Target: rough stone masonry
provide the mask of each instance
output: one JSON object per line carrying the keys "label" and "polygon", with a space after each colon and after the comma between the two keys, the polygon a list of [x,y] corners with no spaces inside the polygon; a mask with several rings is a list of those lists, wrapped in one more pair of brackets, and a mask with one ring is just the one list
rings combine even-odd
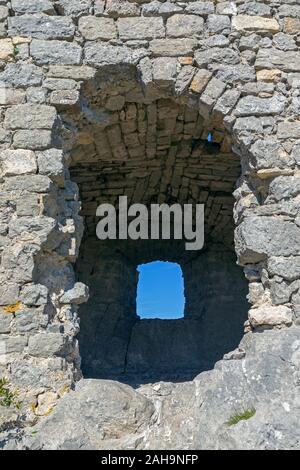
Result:
{"label": "rough stone masonry", "polygon": [[[300,437],[294,419],[299,416],[300,232],[300,6],[298,0],[231,1],[85,0],[0,0],[0,378],[5,377],[12,390],[18,390],[26,423],[48,415],[36,441],[24,438],[20,447],[41,448],[175,448],[299,448]],[[127,195],[130,202],[203,203],[206,208],[206,248],[196,259],[189,259],[178,246],[153,244],[136,248],[129,243],[107,248],[95,240],[96,209],[101,201],[114,203],[120,195]],[[158,327],[157,321],[148,326],[137,318],[135,304],[137,264],[161,258],[181,263],[185,275],[187,304],[184,320],[176,326]],[[166,374],[172,363],[172,354],[158,371],[163,351],[151,354],[154,338],[167,338],[168,332],[177,352],[180,341],[195,345],[187,355],[185,347],[178,361],[182,377],[191,359],[194,376],[230,352],[213,370],[181,384],[143,386],[138,391],[117,382],[80,380],[78,392],[68,393],[82,376],[89,377],[152,371]],[[95,405],[107,395],[112,412],[95,438],[92,431],[81,437],[70,409],[95,399]],[[21,441],[8,431],[16,426],[21,413],[0,408],[0,430],[6,432],[0,446],[16,446]],[[252,406],[259,412],[238,431],[228,431],[224,422],[237,411]],[[55,435],[52,427],[66,420],[73,436]],[[238,346],[244,321],[246,334],[239,349],[231,353]],[[268,399],[275,389],[276,395],[268,409]],[[211,353],[204,358],[200,343]],[[241,278],[235,257],[246,275]],[[98,425],[105,413],[93,416]],[[148,351],[141,351],[146,341]],[[242,315],[247,308],[248,320]]]}

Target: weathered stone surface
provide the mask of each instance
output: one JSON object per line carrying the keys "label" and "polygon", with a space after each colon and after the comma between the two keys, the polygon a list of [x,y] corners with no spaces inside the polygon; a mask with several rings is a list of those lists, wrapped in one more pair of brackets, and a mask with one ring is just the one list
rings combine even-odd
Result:
{"label": "weathered stone surface", "polygon": [[[23,400],[22,419],[32,420],[50,412],[58,399],[82,376],[113,377],[143,384],[137,392],[127,391],[133,402],[137,393],[144,393],[154,412],[138,431],[119,435],[116,448],[261,448],[299,447],[298,418],[294,412],[296,367],[291,356],[297,351],[295,326],[300,324],[299,232],[300,228],[298,166],[300,162],[298,117],[300,113],[298,31],[299,8],[295,0],[258,2],[75,0],[0,1],[0,142],[1,150],[0,243],[0,378],[6,375]],[[97,205],[104,200],[115,205],[120,194],[129,196],[130,203],[205,203],[205,251],[189,254],[180,240],[163,243],[158,240],[148,242],[115,241],[109,246],[95,239]],[[164,258],[181,264],[185,282],[186,311],[184,319],[140,321],[136,313],[137,265]],[[27,434],[25,448],[48,447],[43,438],[19,428],[13,430],[10,423],[0,423],[0,447],[23,447],[22,435]],[[96,420],[90,428],[80,415],[81,436],[76,415],[76,437],[69,445],[110,448],[110,443],[103,433],[98,437]],[[250,420],[229,428],[227,422],[233,414],[255,405],[256,413]],[[249,291],[233,250],[233,213],[236,225],[236,250],[250,285]],[[191,381],[201,370],[210,370],[225,353],[225,361],[198,380]],[[247,336],[238,347],[244,329],[260,333]],[[280,337],[265,334],[271,328],[280,329]],[[67,442],[56,435],[62,449]],[[86,305],[87,287],[92,293]],[[248,300],[252,306],[248,322]],[[116,429],[115,416],[109,425]]]}
{"label": "weathered stone surface", "polygon": [[190,87],[191,91],[195,92],[196,93],[202,93],[207,85],[212,76],[212,73],[208,71],[203,69],[204,70],[199,70],[196,74],[192,82]]}
{"label": "weathered stone surface", "polygon": [[15,13],[22,14],[42,13],[51,14],[55,14],[55,9],[54,11],[53,3],[49,0],[11,0],[11,6]]}
{"label": "weathered stone surface", "polygon": [[1,163],[1,172],[3,176],[10,176],[28,174],[32,174],[37,172],[36,158],[34,154],[31,150],[5,150],[0,153]]}
{"label": "weathered stone surface", "polygon": [[250,96],[245,97],[240,99],[234,113],[238,116],[261,116],[268,115],[281,114],[284,110],[286,104],[286,100],[282,97],[278,96],[275,96],[271,98],[262,98]]}
{"label": "weathered stone surface", "polygon": [[154,56],[168,56],[166,57],[192,55],[197,46],[197,41],[194,39],[184,38],[179,39],[157,39],[150,42],[150,50]]}
{"label": "weathered stone surface", "polygon": [[263,69],[272,69],[276,68],[286,72],[300,72],[300,53],[297,51],[283,51],[273,48],[271,49],[259,49],[256,60],[255,66],[258,70]]}
{"label": "weathered stone surface", "polygon": [[259,308],[251,309],[249,313],[249,319],[251,324],[254,328],[259,326],[268,327],[285,325],[290,326],[292,323],[293,315],[292,310],[285,306],[271,307],[263,306]]}
{"label": "weathered stone surface", "polygon": [[10,88],[6,87],[0,88],[0,105],[14,105],[21,104],[25,102],[25,91],[16,89]]}
{"label": "weathered stone surface", "polygon": [[50,357],[54,355],[58,355],[62,353],[65,345],[65,341],[63,335],[58,333],[47,333],[43,332],[45,333],[40,333],[29,337],[28,350],[29,355],[37,357]]}
{"label": "weathered stone surface", "polygon": [[[42,440],[36,443],[35,448],[41,445],[44,449],[65,448],[84,448],[88,449],[103,448],[107,445],[112,449],[129,448],[135,448],[142,436],[154,411],[153,404],[148,400],[129,386],[111,381],[99,381],[87,380],[78,384],[76,393],[71,393],[67,396],[63,405],[52,413],[51,420],[47,420],[41,428]],[[85,424],[85,436],[77,434],[78,426],[73,419],[74,414],[85,423],[85,416],[88,416],[89,425]],[[99,434],[95,435],[95,427],[99,430]],[[76,399],[79,393],[80,400]],[[48,436],[47,442],[43,439]],[[104,441],[101,435],[106,436]],[[73,411],[70,415],[71,408]]]}
{"label": "weathered stone surface", "polygon": [[10,35],[17,36],[29,36],[41,39],[73,39],[75,32],[75,25],[69,18],[40,15],[23,15],[9,18],[8,25],[8,31]]}
{"label": "weathered stone surface", "polygon": [[63,183],[64,179],[64,156],[62,151],[58,149],[51,149],[41,152],[37,152],[37,159],[39,171],[40,175],[47,175],[57,183]]}
{"label": "weathered stone surface", "polygon": [[48,77],[62,78],[66,79],[81,80],[87,80],[93,78],[95,74],[95,70],[91,67],[87,66],[64,66],[50,65],[48,75]]}
{"label": "weathered stone surface", "polygon": [[272,276],[273,275],[281,276],[289,281],[293,281],[299,278],[300,268],[300,256],[282,257],[273,257],[271,256],[268,261],[268,270]]}
{"label": "weathered stone surface", "polygon": [[[137,3],[133,3],[125,0],[109,0],[106,2],[105,9],[105,15],[107,15],[114,18],[127,17],[135,16],[139,16],[140,12],[140,8]],[[100,4],[99,7],[99,11],[101,7],[101,5]]]}
{"label": "weathered stone surface", "polygon": [[23,304],[31,306],[39,306],[43,305],[47,303],[48,291],[47,287],[42,285],[26,285],[21,291],[20,298]]}
{"label": "weathered stone surface", "polygon": [[85,49],[85,61],[88,65],[92,65],[98,67],[112,65],[118,65],[123,64],[132,65],[137,63],[142,58],[148,54],[143,50],[138,50],[136,51],[126,47],[108,45],[101,43],[95,43],[91,42],[86,44]]}
{"label": "weathered stone surface", "polygon": [[[29,429],[22,441],[23,448],[67,450],[86,449],[168,449],[207,449],[254,450],[299,449],[299,433],[298,424],[299,416],[298,403],[299,395],[294,383],[294,374],[299,368],[299,329],[294,327],[280,331],[268,331],[246,335],[240,346],[240,359],[235,359],[220,361],[214,370],[199,375],[193,382],[176,384],[166,383],[143,385],[136,391],[126,385],[108,381],[85,380],[79,383],[75,392],[71,392],[60,401],[54,412],[34,428],[34,436]],[[242,420],[235,425],[229,426],[230,419],[249,410],[253,410],[253,416],[248,420]],[[4,445],[8,445],[9,439],[14,440],[13,436],[2,437]],[[154,403],[160,403],[160,412],[155,412]]]}
{"label": "weathered stone surface", "polygon": [[264,259],[268,256],[285,256],[298,255],[300,252],[300,228],[289,222],[281,218],[277,218],[253,216],[254,217],[247,217],[236,230],[236,249],[241,263],[246,264],[252,261],[260,261]]}
{"label": "weathered stone surface", "polygon": [[186,12],[191,13],[205,16],[214,13],[214,3],[210,1],[192,1],[194,2],[189,2],[187,6],[186,7]]}
{"label": "weathered stone surface", "polygon": [[294,122],[280,122],[278,126],[278,134],[277,134],[280,139],[288,139],[292,138],[296,139],[300,138],[300,121],[296,121]]}
{"label": "weathered stone surface", "polygon": [[12,129],[51,129],[56,121],[57,115],[56,111],[54,107],[39,105],[23,104],[25,105],[21,105],[15,106],[7,110],[5,118],[5,124],[7,128]]}
{"label": "weathered stone surface", "polygon": [[177,72],[177,61],[174,57],[166,60],[163,58],[158,58],[153,60],[153,78],[156,84],[163,87],[167,87],[175,83]]}
{"label": "weathered stone surface", "polygon": [[56,0],[56,2],[55,2],[59,12],[64,15],[71,16],[76,18],[82,15],[87,15],[85,14],[91,13],[92,4],[92,0],[72,0],[70,3],[70,0]]}
{"label": "weathered stone surface", "polygon": [[0,60],[6,61],[10,61],[13,59],[14,51],[13,43],[12,43],[11,39],[7,38],[9,39],[0,39]]}
{"label": "weathered stone surface", "polygon": [[39,129],[40,130],[31,129],[33,130],[18,130],[14,135],[13,139],[13,143],[16,148],[29,149],[35,150],[49,148],[52,142],[52,132],[47,130],[43,130]]}
{"label": "weathered stone surface", "polygon": [[201,68],[205,68],[210,64],[215,64],[213,63],[219,64],[234,65],[240,63],[240,58],[238,53],[232,49],[226,48],[213,47],[211,49],[203,51],[197,51],[195,54],[195,60],[197,65]]}
{"label": "weathered stone surface", "polygon": [[186,15],[177,14],[170,17],[167,22],[167,30],[166,28],[167,37],[176,38],[185,37],[189,37],[191,36],[198,37],[202,35],[204,24],[204,19],[196,15]]}
{"label": "weathered stone surface", "polygon": [[42,70],[38,67],[32,64],[27,64],[19,63],[17,64],[8,64],[4,71],[0,73],[0,82],[17,88],[20,87],[37,86],[41,84],[42,80],[43,74]]}
{"label": "weathered stone surface", "polygon": [[64,41],[46,41],[42,40],[34,39],[30,46],[30,52],[32,57],[36,64],[41,65],[53,64],[58,65],[79,65],[81,61],[82,52],[81,47],[76,44],[71,43]]}
{"label": "weathered stone surface", "polygon": [[251,2],[242,3],[238,8],[238,13],[240,14],[253,15],[264,16],[268,17],[271,16],[271,10],[269,6],[261,2],[253,1],[249,1]]}
{"label": "weathered stone surface", "polygon": [[138,17],[134,18],[120,18],[117,23],[119,34],[120,39],[124,40],[137,39],[144,39],[148,40],[161,38],[165,37],[165,30],[162,18],[147,18]]}
{"label": "weathered stone surface", "polygon": [[223,93],[226,87],[226,84],[219,80],[215,78],[212,78],[206,88],[201,97],[200,101],[205,105],[211,108],[217,100]]}
{"label": "weathered stone surface", "polygon": [[215,34],[223,33],[225,34],[229,32],[231,27],[231,22],[229,17],[224,15],[215,15],[213,14],[208,16],[207,23],[207,27],[210,33]]}
{"label": "weathered stone surface", "polygon": [[276,178],[271,182],[269,190],[269,196],[272,200],[279,201],[283,199],[292,198],[298,196],[300,193],[300,177],[281,176]]}
{"label": "weathered stone surface", "polygon": [[233,17],[232,22],[233,29],[240,31],[255,31],[253,32],[259,31],[275,33],[279,32],[280,28],[279,24],[275,19],[271,19],[262,17],[254,16],[243,15],[240,15]]}
{"label": "weathered stone surface", "polygon": [[259,169],[266,168],[284,168],[292,166],[294,162],[292,157],[288,155],[280,145],[278,141],[270,138],[257,140],[251,147],[251,165],[255,168]]}
{"label": "weathered stone surface", "polygon": [[87,40],[109,40],[117,38],[117,29],[115,23],[113,19],[105,18],[101,18],[90,16],[80,18],[78,26],[79,30],[83,37]]}
{"label": "weathered stone surface", "polygon": [[73,303],[74,304],[80,304],[85,303],[88,299],[89,295],[89,291],[87,286],[82,283],[76,283],[74,287],[70,290],[65,292],[63,296],[60,299],[60,303],[65,304]]}
{"label": "weathered stone surface", "polygon": [[225,82],[232,83],[239,83],[250,82],[255,80],[255,73],[254,68],[247,65],[221,65],[218,69],[216,76],[219,79]]}
{"label": "weathered stone surface", "polygon": [[284,31],[289,34],[298,34],[300,31],[300,19],[296,18],[292,18],[288,17],[289,18],[284,18]]}

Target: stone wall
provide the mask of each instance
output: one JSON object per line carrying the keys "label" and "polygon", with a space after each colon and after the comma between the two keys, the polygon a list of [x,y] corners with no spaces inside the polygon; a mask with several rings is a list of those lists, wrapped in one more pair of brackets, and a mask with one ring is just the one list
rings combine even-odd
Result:
{"label": "stone wall", "polygon": [[[236,178],[239,182],[234,193],[235,249],[250,285],[249,300],[251,304],[247,329],[282,328],[298,322],[300,305],[299,282],[300,275],[299,158],[300,9],[297,0],[233,1],[172,1],[26,0],[0,1],[0,90],[1,200],[0,238],[1,246],[0,284],[0,376],[6,375],[14,387],[20,387],[24,403],[30,403],[36,414],[67,391],[80,375],[80,356],[76,337],[79,330],[78,305],[88,300],[87,288],[76,280],[74,268],[85,226],[83,250],[93,236],[96,206],[102,198],[112,200],[122,193],[139,202],[197,201],[206,203],[207,241],[231,246],[233,228],[230,222],[232,206],[231,194]],[[209,132],[213,137],[212,146],[206,141]],[[80,216],[80,191],[83,210]]]}

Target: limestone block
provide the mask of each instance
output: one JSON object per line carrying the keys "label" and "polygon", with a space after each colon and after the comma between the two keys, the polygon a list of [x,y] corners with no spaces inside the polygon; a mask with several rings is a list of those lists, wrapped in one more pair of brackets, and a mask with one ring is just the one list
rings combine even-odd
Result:
{"label": "limestone block", "polygon": [[256,60],[255,64],[256,70],[267,69],[278,69],[287,72],[300,72],[300,51],[284,51],[273,48],[269,49],[259,49]]}
{"label": "limestone block", "polygon": [[184,38],[179,39],[157,39],[150,42],[150,50],[154,56],[165,56],[170,57],[174,56],[178,57],[187,55],[191,55],[197,46],[197,41],[194,39]]}
{"label": "limestone block", "polygon": [[[109,16],[110,17],[117,18],[124,17],[139,16],[140,12],[140,9],[139,4],[124,0],[108,0],[106,1],[105,10],[105,15]],[[99,11],[99,7],[97,11],[98,13]],[[99,6],[100,8],[100,3]]]}
{"label": "limestone block", "polygon": [[[54,65],[50,65],[48,75],[48,77],[53,77],[61,79],[65,79],[80,80],[88,80],[94,77],[95,73],[95,69],[91,67],[87,66],[68,66]],[[48,80],[47,83],[48,85]]]}
{"label": "limestone block", "polygon": [[1,283],[0,288],[0,305],[12,305],[16,303],[19,299],[19,287],[17,284],[11,283]]}
{"label": "limestone block", "polygon": [[201,103],[211,108],[218,99],[223,93],[226,87],[226,84],[219,80],[215,78],[212,78],[205,89],[200,99]]}
{"label": "limestone block", "polygon": [[165,87],[171,86],[175,83],[177,74],[177,60],[174,58],[157,58],[153,60],[153,78],[155,82],[160,86]]}
{"label": "limestone block", "polygon": [[13,325],[14,329],[17,333],[24,334],[28,333],[37,332],[41,327],[44,328],[47,326],[48,320],[48,316],[46,315],[43,307],[39,308],[33,308],[31,305],[30,309],[24,307],[21,311],[16,313]]}
{"label": "limestone block", "polygon": [[260,31],[274,33],[280,32],[280,27],[278,22],[274,19],[267,18],[263,17],[246,15],[238,15],[232,18],[232,26],[234,30],[239,31],[254,31],[252,32]]}
{"label": "limestone block", "polygon": [[280,96],[275,96],[271,98],[262,98],[250,96],[245,97],[241,98],[235,110],[235,114],[238,116],[262,116],[269,115],[280,114],[285,110],[286,101],[284,97]]}
{"label": "limestone block", "polygon": [[1,22],[7,19],[8,15],[9,15],[9,11],[7,6],[1,5],[0,8],[0,20]]}
{"label": "limestone block", "polygon": [[300,121],[296,121],[294,122],[280,122],[278,126],[278,132],[277,134],[279,139],[299,139],[300,137]]}
{"label": "limestone block", "polygon": [[280,218],[264,216],[252,216],[246,218],[236,230],[235,238],[236,240],[236,249],[240,262],[244,264],[253,263],[260,261],[270,256],[294,256],[300,254],[300,228],[293,223]]}
{"label": "limestone block", "polygon": [[207,70],[203,69],[198,71],[192,81],[190,88],[190,90],[196,93],[202,93],[207,85],[212,76],[212,73]]}
{"label": "limestone block", "polygon": [[149,40],[153,39],[157,39],[165,37],[165,29],[162,18],[151,18],[135,17],[133,18],[120,18],[117,23],[119,34],[120,40],[142,39]]}
{"label": "limestone block", "polygon": [[49,15],[56,14],[54,9],[53,4],[50,0],[11,0],[11,6],[13,11],[19,14],[23,14],[44,13]]}
{"label": "limestone block", "polygon": [[89,65],[98,66],[102,66],[124,64],[132,65],[138,63],[141,59],[147,55],[146,51],[142,49],[137,50],[133,50],[125,46],[115,46],[101,42],[100,43],[94,42],[90,42],[85,45],[85,62]]}
{"label": "limestone block", "polygon": [[262,326],[270,327],[279,326],[291,326],[293,319],[293,314],[291,309],[287,307],[283,306],[278,306],[274,307],[268,306],[262,306],[262,307],[251,309],[249,313],[249,319],[252,326],[256,328]]}
{"label": "limestone block", "polygon": [[39,284],[35,284],[31,285],[27,285],[25,286],[21,289],[20,298],[21,302],[26,305],[31,306],[39,306],[43,305],[47,303],[48,291],[47,287]]}
{"label": "limestone block", "polygon": [[219,14],[230,15],[230,16],[238,14],[237,13],[237,7],[235,2],[233,1],[221,1],[219,4],[219,1],[216,7],[216,13]]}
{"label": "limestone block", "polygon": [[75,285],[72,289],[67,291],[63,295],[60,299],[60,303],[65,304],[81,304],[87,302],[89,296],[89,292],[88,287],[84,284],[79,282],[75,284]]}
{"label": "limestone block", "polygon": [[5,350],[6,354],[22,353],[27,345],[28,341],[27,337],[25,336],[7,336],[3,335],[2,337],[1,335],[1,342],[3,342],[5,347]]}
{"label": "limestone block", "polygon": [[36,64],[41,65],[53,64],[58,65],[79,65],[81,61],[82,51],[81,47],[76,44],[65,41],[59,41],[53,40],[49,41],[34,39],[30,46],[30,53],[34,60]]}
{"label": "limestone block", "polygon": [[250,163],[251,167],[259,169],[276,167],[281,168],[291,167],[294,163],[294,159],[281,147],[279,141],[269,138],[264,139],[258,139],[251,147],[251,158]]}
{"label": "limestone block", "polygon": [[53,125],[54,125],[57,118],[57,114],[55,108],[50,106],[40,105],[25,104],[23,105],[18,105],[8,109],[5,116],[5,126],[10,129],[52,129]]}
{"label": "limestone block", "polygon": [[177,38],[184,37],[184,38],[192,36],[193,37],[198,37],[202,34],[204,26],[204,20],[200,16],[194,15],[187,15],[175,14],[168,19],[167,24],[167,30],[166,28],[167,37],[173,38]]}
{"label": "limestone block", "polygon": [[237,82],[246,83],[255,81],[255,71],[253,67],[246,65],[240,64],[242,65],[222,65],[218,67],[218,71],[215,77],[227,83],[239,83]]}
{"label": "limestone block", "polygon": [[56,0],[56,5],[60,14],[73,17],[76,18],[82,15],[87,15],[85,14],[91,13],[92,4],[92,0]]}
{"label": "limestone block", "polygon": [[251,2],[241,3],[238,7],[238,14],[266,17],[271,16],[271,10],[269,6],[262,2],[254,1],[249,1]]}
{"label": "limestone block", "polygon": [[79,97],[80,99],[79,91],[77,90],[56,90],[51,93],[50,98],[50,104],[56,106],[64,107],[69,106],[74,106],[79,103]]}
{"label": "limestone block", "polygon": [[214,2],[210,1],[195,1],[191,2],[188,2],[185,11],[190,14],[194,14],[206,16],[210,14],[214,13]]}
{"label": "limestone block", "polygon": [[208,16],[207,22],[207,26],[208,30],[211,34],[215,34],[226,33],[230,31],[231,27],[231,22],[229,17],[224,15],[219,15],[213,14]]}
{"label": "limestone block", "polygon": [[269,198],[278,202],[283,199],[287,199],[297,197],[300,193],[300,177],[290,176],[280,176],[274,179],[271,183],[269,189]]}
{"label": "limestone block", "polygon": [[71,19],[67,17],[51,16],[32,14],[26,15],[10,17],[8,21],[8,33],[12,36],[29,36],[40,39],[58,39],[69,40],[73,39],[75,32],[75,26]]}
{"label": "limestone block", "polygon": [[0,73],[0,82],[9,86],[12,86],[17,88],[20,87],[37,86],[41,84],[43,75],[43,71],[38,67],[32,64],[20,63],[14,64],[8,64],[3,72]]}
{"label": "limestone block", "polygon": [[114,20],[109,18],[101,18],[90,16],[86,16],[79,19],[78,27],[79,31],[86,40],[109,40],[117,38],[117,31]]}
{"label": "limestone block", "polygon": [[0,60],[7,61],[12,61],[14,56],[14,47],[12,41],[13,40],[6,38],[8,39],[0,39]]}
{"label": "limestone block", "polygon": [[54,229],[56,224],[54,219],[44,216],[37,216],[35,217],[20,217],[16,219],[12,219],[9,225],[9,236],[14,237],[20,237],[26,234],[33,234],[36,238],[39,243],[43,243],[47,241],[49,235]]}
{"label": "limestone block", "polygon": [[54,333],[44,332],[45,333],[40,333],[29,337],[28,350],[28,354],[35,357],[50,357],[54,355],[60,355],[63,351],[65,344],[65,340],[62,334],[58,333]]}
{"label": "limestone block", "polygon": [[1,167],[1,171],[4,176],[9,176],[29,174],[33,174],[37,172],[37,166],[35,154],[30,150],[25,150],[7,150],[1,151],[0,155]]}
{"label": "limestone block", "polygon": [[156,16],[161,15],[165,17],[168,17],[175,13],[182,12],[183,8],[180,6],[169,1],[163,2],[165,3],[161,3],[158,1],[152,1],[149,3],[147,3],[142,6],[142,16],[146,16],[144,17],[151,16]]}
{"label": "limestone block", "polygon": [[43,149],[51,147],[52,141],[52,132],[47,130],[40,130],[42,129],[37,130],[33,129],[34,130],[19,130],[15,132],[13,139],[13,143],[16,148],[38,150]]}
{"label": "limestone block", "polygon": [[64,156],[62,151],[58,149],[50,149],[42,152],[37,152],[37,157],[39,172],[42,175],[47,175],[51,178],[58,183],[62,183],[64,180]]}
{"label": "limestone block", "polygon": [[234,65],[240,63],[240,58],[238,52],[232,49],[228,48],[213,47],[213,48],[207,50],[201,51],[197,51],[195,54],[195,60],[197,65],[201,68],[206,68],[210,64],[214,63],[224,65]]}
{"label": "limestone block", "polygon": [[287,17],[289,18],[284,18],[284,31],[289,34],[298,34],[300,31],[300,19],[298,18],[293,18]]}
{"label": "limestone block", "polygon": [[11,326],[12,316],[13,315],[0,312],[0,334],[7,334],[11,332]]}
{"label": "limestone block", "polygon": [[25,93],[23,90],[5,87],[0,86],[0,104],[1,106],[6,105],[12,105],[21,104],[25,102]]}

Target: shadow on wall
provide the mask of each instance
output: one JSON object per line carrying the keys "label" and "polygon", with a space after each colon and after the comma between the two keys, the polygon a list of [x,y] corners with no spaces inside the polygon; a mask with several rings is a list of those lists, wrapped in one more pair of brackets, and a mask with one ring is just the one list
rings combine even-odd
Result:
{"label": "shadow on wall", "polygon": [[129,242],[124,243],[123,250],[110,251],[108,243],[88,240],[85,244],[84,258],[87,271],[83,273],[83,263],[80,264],[82,274],[79,278],[90,286],[91,296],[88,304],[82,306],[80,311],[81,327],[79,338],[83,374],[87,378],[95,378],[116,379],[134,384],[161,381],[179,381],[190,380],[203,371],[211,369],[224,355],[237,347],[243,335],[243,325],[247,318],[248,305],[246,298],[248,287],[241,268],[236,265],[234,253],[220,244],[213,244],[194,258],[184,254],[180,255],[180,250],[168,250],[159,243],[156,249],[170,260],[176,259],[181,266],[184,275],[186,303],[184,318],[175,320],[164,320],[158,319],[142,320],[136,315],[137,267],[144,252],[142,243],[136,246],[134,259],[130,255]]}

